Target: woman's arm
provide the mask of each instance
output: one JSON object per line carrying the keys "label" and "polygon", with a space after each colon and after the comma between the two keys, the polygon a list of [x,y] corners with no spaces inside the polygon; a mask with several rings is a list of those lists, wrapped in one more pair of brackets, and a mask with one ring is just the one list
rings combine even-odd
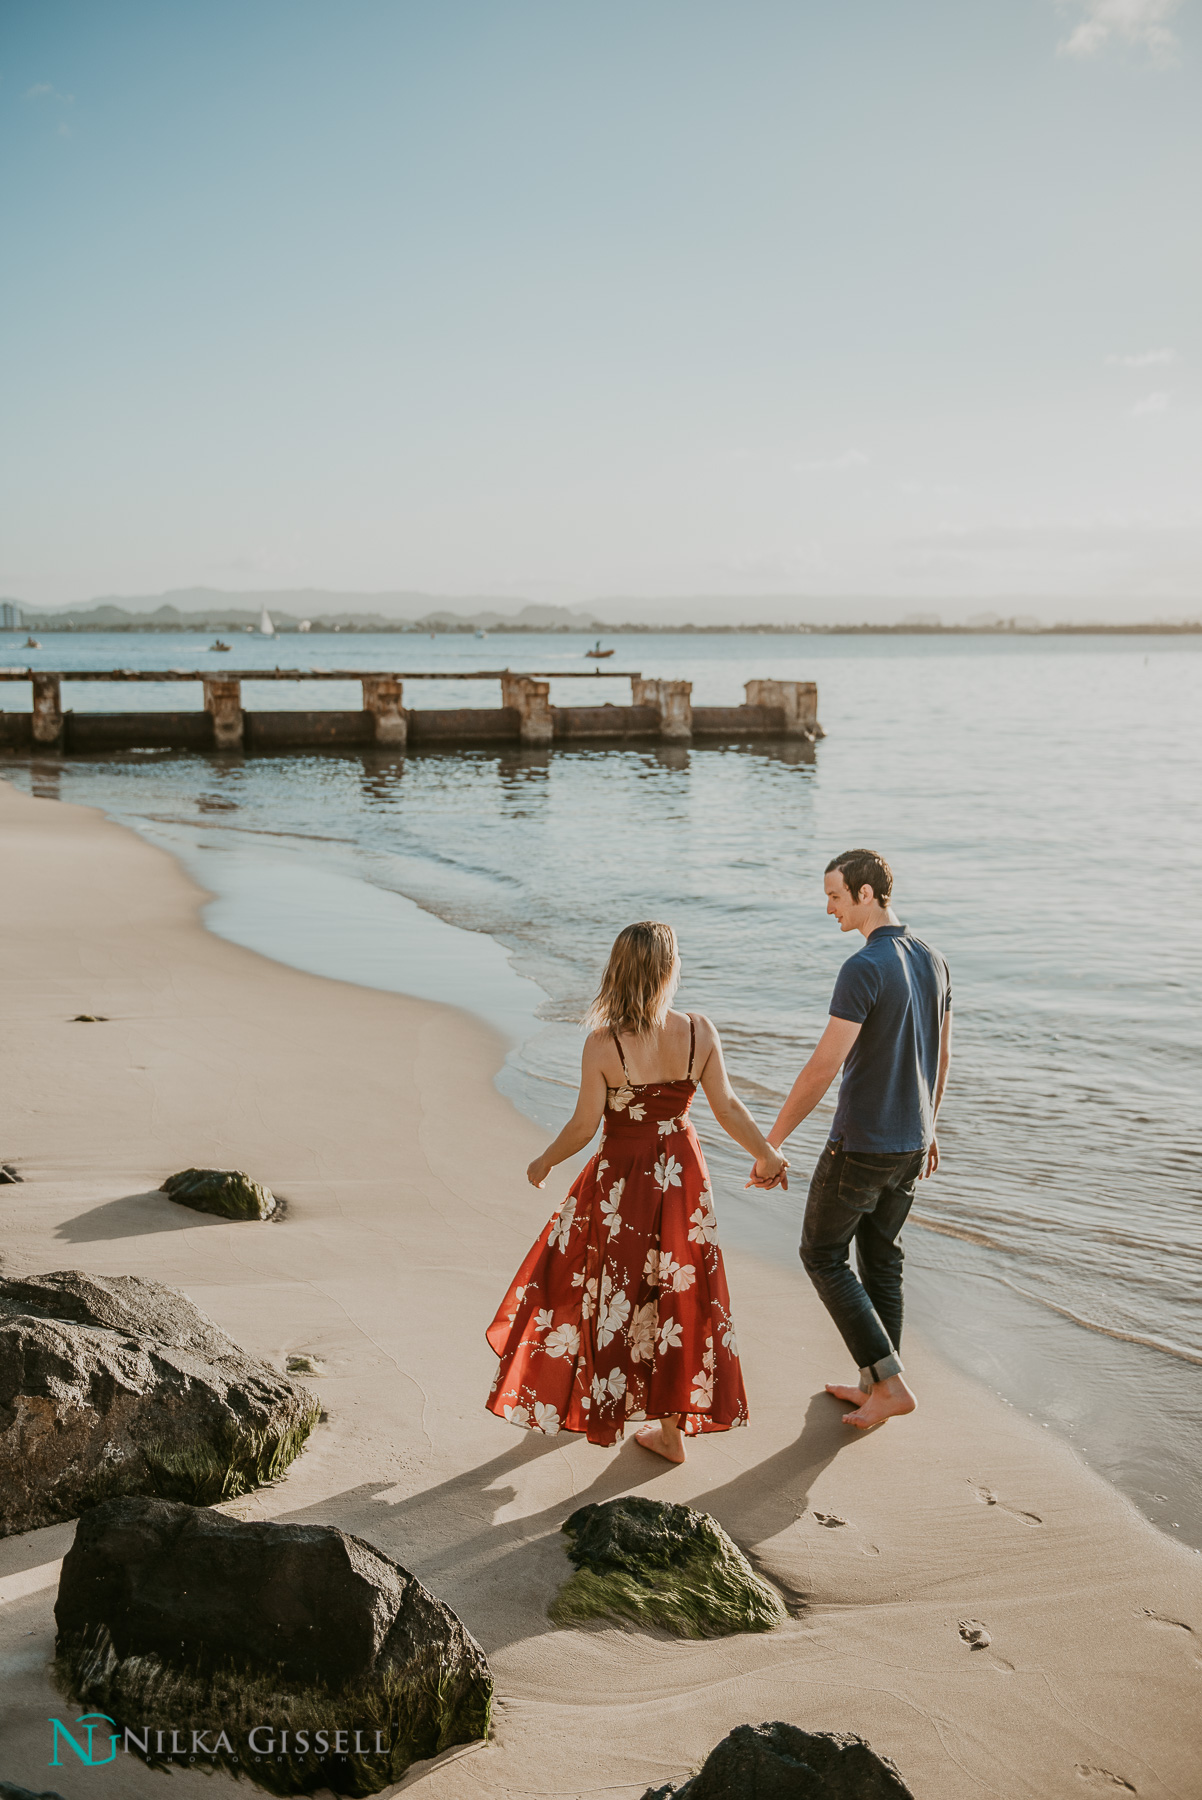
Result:
{"label": "woman's arm", "polygon": [[584,1148],[594,1136],[602,1119],[607,1097],[607,1085],[602,1063],[604,1044],[600,1034],[593,1033],[586,1042],[582,1056],[581,1081],[575,1110],[571,1118],[552,1143],[528,1165],[527,1178],[533,1187],[542,1188],[552,1168]]}
{"label": "woman's arm", "polygon": [[756,1158],[755,1177],[757,1184],[768,1183],[775,1185],[777,1177],[787,1188],[787,1160],[769,1144],[747,1108],[733,1092],[726,1069],[719,1037],[711,1022],[702,1015],[697,1015],[699,1080],[716,1120],[733,1139]]}

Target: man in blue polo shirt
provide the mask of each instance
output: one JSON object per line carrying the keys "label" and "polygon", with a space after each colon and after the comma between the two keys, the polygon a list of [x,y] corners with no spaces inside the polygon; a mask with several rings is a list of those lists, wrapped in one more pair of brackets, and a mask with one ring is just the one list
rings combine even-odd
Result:
{"label": "man in blue polo shirt", "polygon": [[[827,1384],[827,1391],[853,1407],[843,1420],[864,1430],[914,1409],[917,1401],[905,1381],[899,1354],[903,1319],[901,1230],[912,1205],[917,1180],[933,1175],[940,1161],[934,1126],[949,1074],[951,1044],[951,989],[947,962],[897,919],[891,907],[892,873],[883,857],[861,848],[837,856],[825,871],[827,910],[845,933],[859,931],[866,944],[845,962],[836,980],[827,1028],[782,1108],[768,1139],[777,1149],[814,1109],[842,1067],[843,1076],[831,1131],[810,1183],[800,1251],[803,1264],[860,1370],[859,1387]],[[858,1274],[850,1268],[849,1251],[854,1239]]]}

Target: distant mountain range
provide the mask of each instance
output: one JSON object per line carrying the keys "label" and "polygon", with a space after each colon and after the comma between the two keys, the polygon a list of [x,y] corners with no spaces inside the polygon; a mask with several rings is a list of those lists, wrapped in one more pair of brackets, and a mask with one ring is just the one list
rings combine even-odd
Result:
{"label": "distant mountain range", "polygon": [[264,607],[278,632],[298,631],[305,623],[311,630],[386,631],[474,631],[480,629],[600,631],[608,628],[587,612],[527,603],[511,614],[477,603],[477,611],[452,610],[436,596],[413,593],[381,594],[349,594],[307,590],[232,593],[197,587],[156,596],[108,597],[75,607],[37,608],[18,603],[24,628],[46,630],[233,631],[257,628]]}
{"label": "distant mountain range", "polygon": [[495,597],[448,597],[409,591],[363,593],[305,589],[235,592],[199,587],[146,596],[108,596],[77,606],[37,607],[15,600],[0,600],[0,628],[47,632],[92,630],[227,633],[257,629],[265,607],[277,632],[574,632],[594,635],[652,631],[879,632],[1202,631],[1202,618],[1123,623],[1080,620],[1052,625],[1012,604],[1005,610],[982,611],[948,623],[936,612],[910,612],[899,618],[897,604],[871,597],[838,603],[842,622],[814,620],[832,604],[811,598],[697,596],[670,600],[600,599],[575,607],[515,600],[507,611],[499,611]]}

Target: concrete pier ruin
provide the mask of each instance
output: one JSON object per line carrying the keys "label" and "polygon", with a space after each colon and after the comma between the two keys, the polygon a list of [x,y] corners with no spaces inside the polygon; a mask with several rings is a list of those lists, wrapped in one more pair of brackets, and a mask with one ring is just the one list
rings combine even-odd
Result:
{"label": "concrete pier ruin", "polygon": [[[731,707],[693,706],[691,682],[609,670],[526,673],[503,670],[392,673],[328,669],[154,670],[44,670],[0,668],[0,682],[29,682],[33,691],[31,711],[0,711],[0,752],[83,755],[153,748],[243,754],[374,745],[400,754],[412,748],[515,744],[546,748],[570,744],[599,746],[649,741],[712,744],[760,739],[799,739],[812,743],[824,735],[817,718],[817,687],[813,682],[757,678],[745,684],[745,703]],[[62,682],[195,683],[201,688],[202,708],[196,711],[81,712],[62,708]],[[360,710],[244,710],[241,684],[267,681],[359,681],[363,704]],[[499,684],[501,705],[447,709],[404,707],[405,683],[474,680]],[[630,705],[556,706],[550,700],[551,680],[629,680]]]}

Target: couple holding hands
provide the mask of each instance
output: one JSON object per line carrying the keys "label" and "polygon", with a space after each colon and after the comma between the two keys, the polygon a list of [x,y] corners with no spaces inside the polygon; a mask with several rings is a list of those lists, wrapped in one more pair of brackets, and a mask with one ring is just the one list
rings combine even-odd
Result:
{"label": "couple holding hands", "polygon": [[578,1100],[571,1120],[528,1170],[529,1182],[541,1189],[553,1167],[584,1148],[602,1125],[602,1142],[524,1260],[486,1336],[501,1362],[487,1407],[515,1425],[550,1433],[568,1428],[606,1446],[622,1438],[627,1420],[643,1421],[636,1442],[673,1462],[684,1462],[686,1436],[746,1424],[748,1414],[708,1172],[688,1109],[700,1085],[720,1126],[755,1158],[748,1187],[787,1187],[788,1162],[779,1149],[844,1071],[830,1134],[809,1185],[800,1258],[860,1371],[857,1386],[828,1385],[827,1391],[850,1406],[844,1422],[866,1430],[916,1406],[900,1361],[903,1254],[898,1240],[919,1180],[934,1173],[939,1161],[935,1124],[950,1065],[951,995],[947,963],[892,912],[892,871],[876,853],[855,849],[832,860],[825,873],[826,909],[844,932],[859,932],[866,941],[844,964],[836,981],[827,1025],[766,1138],[730,1086],[718,1034],[708,1018],[671,1009],[681,965],[672,927],[655,921],[630,925],[616,939],[589,1015]]}

